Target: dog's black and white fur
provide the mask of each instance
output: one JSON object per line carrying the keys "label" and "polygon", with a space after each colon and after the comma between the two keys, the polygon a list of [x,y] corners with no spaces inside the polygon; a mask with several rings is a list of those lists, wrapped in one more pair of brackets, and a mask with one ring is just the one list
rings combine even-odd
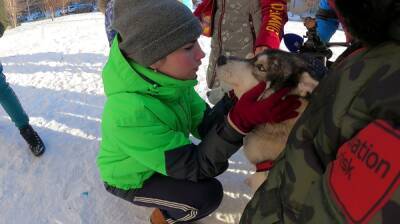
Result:
{"label": "dog's black and white fur", "polygon": [[[315,76],[314,72],[310,69],[309,63],[298,55],[278,50],[269,49],[253,57],[245,59],[232,57],[220,57],[218,62],[217,73],[217,78],[222,83],[232,88],[239,99],[245,93],[256,85],[261,81],[267,81],[267,87],[260,99],[266,98],[277,90],[287,86],[293,88],[290,94],[294,94],[300,96],[301,105],[297,112],[303,112],[308,104],[306,97],[311,93],[318,84],[318,80]],[[286,143],[289,134],[298,117],[280,123],[272,124],[267,124],[258,126],[244,138],[244,152],[249,161],[255,165],[268,160],[274,160],[282,151]],[[267,179],[267,172],[257,172],[246,180],[247,184],[255,190]]]}

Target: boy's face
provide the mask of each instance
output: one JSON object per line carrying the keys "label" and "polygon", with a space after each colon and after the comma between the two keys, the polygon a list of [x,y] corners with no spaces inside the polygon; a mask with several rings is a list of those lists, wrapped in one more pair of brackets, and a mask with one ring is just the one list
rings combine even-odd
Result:
{"label": "boy's face", "polygon": [[181,80],[192,80],[197,78],[196,72],[201,64],[201,60],[205,55],[197,41],[194,42],[189,43],[171,53],[165,58],[157,62],[151,66],[159,71],[168,75],[171,77]]}

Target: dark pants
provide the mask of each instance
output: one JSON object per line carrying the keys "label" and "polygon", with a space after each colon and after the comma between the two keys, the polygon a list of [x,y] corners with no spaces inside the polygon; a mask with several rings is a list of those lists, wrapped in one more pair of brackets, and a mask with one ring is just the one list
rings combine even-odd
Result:
{"label": "dark pants", "polygon": [[223,191],[221,183],[217,179],[212,178],[196,182],[185,180],[179,180],[158,174],[155,174],[145,182],[142,188],[138,189],[124,190],[105,184],[107,191],[116,196],[126,200],[136,205],[148,207],[159,208],[163,213],[168,223],[188,223],[202,218],[208,215],[218,208],[223,196]]}
{"label": "dark pants", "polygon": [[6,77],[3,73],[3,68],[0,62],[0,103],[6,112],[17,127],[20,128],[25,126],[29,124],[29,119],[27,115],[23,109],[16,95],[12,89],[6,81]]}

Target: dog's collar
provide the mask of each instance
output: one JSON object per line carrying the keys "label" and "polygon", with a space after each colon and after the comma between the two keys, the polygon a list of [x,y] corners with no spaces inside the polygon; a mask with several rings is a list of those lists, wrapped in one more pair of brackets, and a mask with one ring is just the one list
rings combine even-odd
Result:
{"label": "dog's collar", "polygon": [[273,166],[274,165],[274,161],[272,160],[267,160],[256,164],[256,172],[262,172],[270,170]]}

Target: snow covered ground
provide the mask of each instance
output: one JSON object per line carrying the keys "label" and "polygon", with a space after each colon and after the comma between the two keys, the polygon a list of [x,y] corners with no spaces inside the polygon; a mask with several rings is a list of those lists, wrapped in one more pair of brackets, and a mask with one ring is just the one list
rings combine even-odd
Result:
{"label": "snow covered ground", "polygon": [[[100,179],[95,162],[96,156],[101,138],[99,129],[103,104],[105,100],[100,72],[108,56],[108,45],[103,26],[104,18],[99,12],[61,17],[56,19],[24,24],[14,29],[8,30],[0,40],[0,56],[7,79],[18,96],[24,108],[30,116],[31,123],[40,134],[47,147],[46,153],[40,158],[33,157],[23,140],[5,112],[0,108],[0,224],[10,224],[82,224],[146,224],[150,210],[132,205],[111,195],[106,192]],[[217,178],[224,184],[225,193],[223,202],[217,211],[201,222],[209,224],[238,223],[242,210],[251,197],[251,192],[243,182],[253,169],[240,152],[231,158],[229,170]],[[207,89],[205,83],[205,73],[208,61],[206,56],[199,71],[199,84],[196,88],[203,98]],[[285,29],[289,32],[306,33],[300,22],[289,22]],[[210,39],[202,37],[199,42],[208,55]],[[344,41],[344,34],[340,32],[334,36],[333,41]]]}

